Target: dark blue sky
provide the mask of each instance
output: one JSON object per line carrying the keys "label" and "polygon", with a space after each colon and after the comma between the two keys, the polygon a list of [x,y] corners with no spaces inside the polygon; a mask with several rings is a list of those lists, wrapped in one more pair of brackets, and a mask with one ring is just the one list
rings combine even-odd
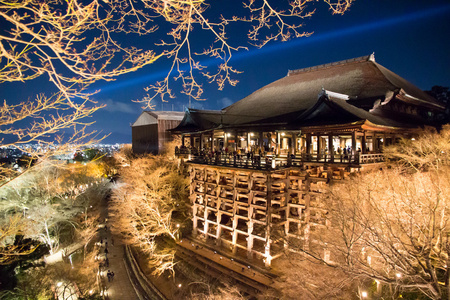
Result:
{"label": "dark blue sky", "polygon": [[[450,0],[356,0],[350,11],[343,15],[331,15],[324,5],[311,18],[304,21],[306,31],[315,31],[311,37],[298,39],[283,43],[271,44],[260,50],[252,49],[234,54],[231,63],[235,68],[244,72],[235,77],[240,81],[236,87],[227,87],[222,91],[218,91],[215,85],[205,85],[204,101],[191,103],[194,108],[219,109],[243,98],[259,88],[286,75],[289,70],[302,68],[367,55],[375,52],[376,61],[424,90],[430,89],[434,85],[450,86]],[[145,97],[144,87],[163,77],[166,69],[163,61],[135,73],[119,78],[114,82],[95,84],[101,90],[94,98],[101,103],[106,103],[108,107],[92,116],[96,123],[91,127],[104,133],[112,133],[105,142],[131,142],[131,131],[130,124],[135,121],[141,111],[140,105],[130,101]],[[177,93],[177,98],[163,104],[159,99],[154,103],[157,109],[181,111],[188,103],[188,97]],[[0,90],[0,98],[9,101],[11,97],[26,96],[26,82],[18,93],[17,85],[3,84]],[[15,95],[10,94],[14,89]]]}

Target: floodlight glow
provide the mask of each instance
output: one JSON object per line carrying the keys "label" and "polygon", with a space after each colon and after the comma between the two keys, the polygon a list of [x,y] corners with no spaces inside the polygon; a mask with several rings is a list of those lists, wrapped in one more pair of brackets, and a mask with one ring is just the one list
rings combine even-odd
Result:
{"label": "floodlight glow", "polygon": [[[233,54],[233,61],[245,59],[250,57],[254,57],[256,51],[258,55],[265,54],[269,54],[274,52],[278,52],[283,49],[292,48],[307,44],[310,44],[327,40],[366,32],[377,29],[386,28],[390,28],[397,25],[405,23],[416,22],[420,19],[425,19],[434,17],[443,14],[447,14],[450,9],[450,4],[445,5],[436,6],[427,10],[417,11],[404,15],[382,20],[378,20],[364,24],[359,25],[327,32],[320,34],[313,34],[311,37],[296,39],[286,42],[280,42],[261,48],[256,48],[249,51],[244,51]],[[101,92],[110,92],[134,85],[147,83],[163,79],[168,73],[169,69],[163,69],[152,73],[146,76],[141,76],[127,80],[108,85],[97,89]],[[199,63],[206,67],[218,64],[218,59],[211,58]],[[186,72],[187,67],[181,69]],[[93,89],[87,92],[94,92]]]}

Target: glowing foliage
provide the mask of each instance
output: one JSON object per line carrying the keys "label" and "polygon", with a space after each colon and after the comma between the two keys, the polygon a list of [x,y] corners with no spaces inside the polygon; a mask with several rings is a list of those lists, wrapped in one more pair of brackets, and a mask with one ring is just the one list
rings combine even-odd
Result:
{"label": "glowing foliage", "polygon": [[[101,181],[101,175],[94,163],[86,165],[66,165],[61,162],[59,166],[48,164],[39,164],[2,187],[0,191],[0,212],[7,218],[2,220],[2,243],[0,250],[10,255],[3,254],[3,258],[8,259],[7,263],[21,255],[26,255],[31,248],[26,245],[20,246],[15,246],[14,242],[17,236],[22,236],[27,239],[31,239],[36,242],[45,244],[49,249],[51,254],[57,251],[60,244],[60,230],[69,227],[77,230],[83,241],[88,241],[93,235],[96,229],[94,225],[95,220],[87,217],[87,211],[94,202],[99,202],[105,195],[108,189],[107,183]],[[84,214],[82,218],[76,219],[80,214]]]}
{"label": "glowing foliage", "polygon": [[114,230],[121,234],[127,243],[136,245],[149,255],[150,263],[155,269],[155,273],[160,274],[166,270],[173,270],[174,260],[174,251],[169,247],[163,247],[164,243],[156,243],[157,239],[166,238],[170,241],[178,240],[180,228],[177,224],[186,220],[185,209],[185,199],[187,199],[187,185],[186,178],[178,172],[176,162],[161,156],[145,156],[139,158],[122,161],[123,167],[120,172],[121,175],[116,187],[113,191]]}
{"label": "glowing foliage", "polygon": [[390,288],[378,291],[398,298],[400,292],[411,292],[420,293],[431,299],[443,299],[449,286],[448,282],[450,250],[450,162],[448,154],[450,129],[447,125],[441,132],[426,131],[413,140],[404,140],[386,151],[392,160],[391,165],[384,169],[361,174],[344,182],[331,186],[326,202],[331,226],[313,232],[314,238],[322,247],[312,247],[308,250],[312,257],[323,257],[323,246],[331,253],[331,265],[338,266],[348,273],[359,278],[376,280],[380,284]]}

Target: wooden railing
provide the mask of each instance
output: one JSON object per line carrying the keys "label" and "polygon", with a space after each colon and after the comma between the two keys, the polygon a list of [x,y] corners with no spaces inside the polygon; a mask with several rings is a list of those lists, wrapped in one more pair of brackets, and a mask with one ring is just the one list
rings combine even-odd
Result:
{"label": "wooden railing", "polygon": [[360,164],[374,163],[383,162],[385,161],[385,159],[384,155],[380,153],[375,153],[377,154],[361,154],[360,157]]}
{"label": "wooden railing", "polygon": [[318,154],[304,154],[285,156],[266,155],[262,156],[258,155],[235,155],[230,153],[226,154],[222,154],[208,155],[200,154],[194,151],[178,151],[175,155],[187,157],[190,162],[205,164],[258,169],[277,169],[282,167],[299,166],[305,163],[311,162],[343,164],[355,164],[357,165],[384,162],[384,155],[380,153],[372,154],[363,154],[359,153],[353,154],[344,154],[332,156],[327,154],[318,155]]}

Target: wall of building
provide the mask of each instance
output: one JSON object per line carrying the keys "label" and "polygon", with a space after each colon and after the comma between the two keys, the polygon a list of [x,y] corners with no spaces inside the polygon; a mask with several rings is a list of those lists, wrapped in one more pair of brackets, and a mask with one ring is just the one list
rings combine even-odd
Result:
{"label": "wall of building", "polygon": [[132,127],[132,146],[133,152],[138,154],[145,153],[158,153],[158,124],[149,124],[151,125],[136,126]]}
{"label": "wall of building", "polygon": [[180,120],[158,120],[158,142],[159,152],[163,151],[164,145],[164,144],[173,140],[173,135],[168,130],[175,128],[180,122]]}
{"label": "wall of building", "polygon": [[164,144],[172,140],[173,139],[171,133],[167,130],[174,128],[179,124],[180,120],[158,120],[158,123],[136,126],[132,126],[132,147],[134,153],[152,153],[156,154],[160,153],[164,146]]}

